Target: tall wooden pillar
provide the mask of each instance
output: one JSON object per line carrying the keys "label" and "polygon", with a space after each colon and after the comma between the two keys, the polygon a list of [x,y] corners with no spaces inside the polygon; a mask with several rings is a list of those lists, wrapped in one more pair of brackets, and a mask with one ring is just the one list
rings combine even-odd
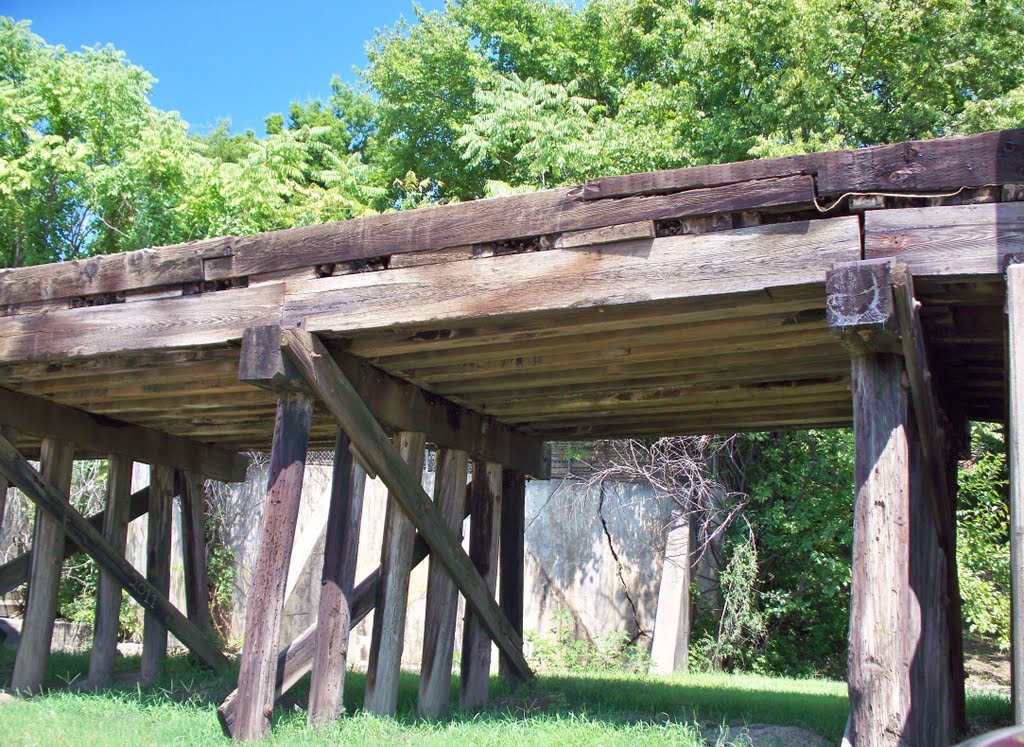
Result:
{"label": "tall wooden pillar", "polygon": [[[106,686],[112,674],[115,659],[122,595],[122,586],[112,575],[101,570],[98,585],[93,641],[89,664],[87,686],[98,688]],[[132,459],[119,455],[111,455],[108,460],[108,476],[106,502],[103,518],[103,535],[118,554],[123,555],[125,551],[128,525],[130,517]]]}
{"label": "tall wooden pillar", "polygon": [[1007,435],[1009,459],[1010,507],[1011,611],[1012,675],[1012,696],[1015,723],[1024,725],[1024,264],[1012,264],[1007,267],[1008,356],[1009,388],[1009,420]]}
{"label": "tall wooden pillar", "polygon": [[181,472],[181,503],[183,566],[187,616],[204,633],[210,630],[210,617],[206,552],[206,525],[204,479],[202,475],[189,472]]}
{"label": "tall wooden pillar", "polygon": [[[0,532],[2,532],[6,507],[7,492],[10,487],[9,482],[0,475]],[[14,429],[7,426],[0,426],[0,436],[5,437],[10,443],[15,443],[16,439]]]}
{"label": "tall wooden pillar", "polygon": [[[404,640],[404,633],[415,532],[415,526],[399,505],[398,498],[389,492],[385,521],[379,580],[374,615],[370,654],[367,673],[364,706],[367,711],[383,715],[394,715],[397,708],[398,684]],[[425,440],[423,433],[401,432],[396,438],[396,446],[401,456],[414,475],[422,475]]]}
{"label": "tall wooden pillar", "polygon": [[[43,682],[48,661],[64,555],[65,532],[61,523],[37,507],[35,515],[28,593],[24,621],[11,682],[12,688],[25,691],[38,691]],[[73,467],[74,450],[70,443],[48,438],[41,443],[41,477],[65,498],[70,495]]]}
{"label": "tall wooden pillar", "polygon": [[[524,543],[525,523],[525,477],[520,473],[506,469],[503,473],[500,526],[499,605],[521,641],[523,635],[525,547]],[[514,667],[503,654],[499,659],[499,674],[502,681],[511,685],[517,684],[522,680]]]}
{"label": "tall wooden pillar", "polygon": [[[172,517],[172,506],[174,491],[174,473],[172,468],[161,466],[151,466],[147,537],[146,579],[165,597],[169,596]],[[167,648],[167,632],[166,621],[159,615],[147,609],[144,617],[143,636],[143,649],[140,675],[143,681],[151,682],[159,677]]]}
{"label": "tall wooden pillar", "polygon": [[353,458],[348,437],[340,427],[337,431],[330,504],[326,530],[321,589],[312,663],[312,673],[309,697],[308,718],[310,725],[321,725],[338,719],[341,711],[352,613],[354,584],[366,472]]}
{"label": "tall wooden pillar", "polygon": [[651,654],[653,669],[657,674],[669,674],[680,671],[685,672],[688,667],[688,649],[691,624],[690,615],[691,607],[690,594],[691,572],[691,525],[687,515],[681,511],[673,514],[673,521],[667,532]]}
{"label": "tall wooden pillar", "polygon": [[[489,591],[494,594],[497,579],[501,497],[502,493],[502,465],[493,462],[475,461],[470,496],[470,511],[471,517],[469,555],[478,571],[487,583]],[[466,710],[485,706],[489,698],[491,651],[492,642],[479,616],[467,606],[464,620],[460,684],[460,706]]]}
{"label": "tall wooden pillar", "polygon": [[[458,592],[446,569],[436,558],[430,557],[425,612],[424,641],[419,684],[418,712],[421,717],[442,717],[448,712],[450,699],[453,651],[458,604]],[[438,453],[434,495],[434,501],[449,528],[460,539],[465,510],[468,455],[464,450],[441,449]]]}
{"label": "tall wooden pillar", "polygon": [[300,503],[313,403],[304,393],[286,393],[279,396],[273,438],[268,489],[259,549],[249,596],[238,683],[238,704],[232,737],[239,740],[256,740],[266,733],[273,708],[277,653],[288,571]]}

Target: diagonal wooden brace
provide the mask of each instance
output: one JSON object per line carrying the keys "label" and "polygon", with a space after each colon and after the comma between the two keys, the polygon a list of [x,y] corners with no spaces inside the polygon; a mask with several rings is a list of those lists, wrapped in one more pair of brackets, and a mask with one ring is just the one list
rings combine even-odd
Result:
{"label": "diagonal wooden brace", "polygon": [[218,669],[228,665],[228,660],[212,642],[208,639],[123,557],[119,554],[93,525],[71,506],[69,502],[50,486],[8,440],[0,436],[0,473],[16,486],[41,509],[63,525],[67,534],[105,571],[115,578],[130,595],[145,609],[160,617],[175,637],[207,664]]}
{"label": "diagonal wooden brace", "polygon": [[420,485],[419,477],[410,471],[377,421],[319,339],[303,330],[285,327],[281,332],[281,345],[286,355],[348,435],[351,440],[395,497],[432,550],[431,555],[441,563],[502,653],[519,676],[527,680],[534,676],[522,652],[522,640],[502,612],[483,579],[436,507]]}

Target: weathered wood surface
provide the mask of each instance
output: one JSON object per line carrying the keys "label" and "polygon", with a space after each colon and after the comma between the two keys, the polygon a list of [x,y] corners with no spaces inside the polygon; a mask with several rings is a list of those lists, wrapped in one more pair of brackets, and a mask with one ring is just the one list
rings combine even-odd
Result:
{"label": "weathered wood surface", "polygon": [[[6,509],[7,493],[10,486],[6,480],[0,477],[0,532],[2,532]],[[12,443],[16,443],[16,432],[12,427],[0,425],[0,436],[2,436]],[[2,587],[2,580],[4,576],[2,567],[0,567],[0,587]],[[0,591],[0,595],[6,594],[6,591]]]}
{"label": "weathered wood surface", "polygon": [[856,217],[773,225],[706,234],[623,242],[590,247],[495,257],[470,264],[457,285],[452,284],[446,266],[432,266],[287,283],[284,319],[305,318],[304,330],[353,332],[405,325],[441,324],[451,320],[611,306],[680,298],[759,291],[766,288],[821,283],[824,271],[834,263],[860,259],[860,230]]}
{"label": "weathered wood surface", "polygon": [[350,450],[350,440],[339,427],[335,448],[331,494],[325,538],[322,576],[308,705],[308,720],[311,725],[322,725],[337,719],[341,713],[352,613],[355,575],[366,472],[354,460]]}
{"label": "weathered wood surface", "polygon": [[300,501],[313,401],[301,393],[285,393],[280,396],[275,426],[268,487],[258,553],[248,603],[238,682],[239,704],[233,738],[244,741],[258,740],[267,732],[274,701],[275,660],[285,597],[287,577]]}
{"label": "weathered wood surface", "polygon": [[181,484],[181,502],[183,565],[187,616],[199,630],[206,632],[210,630],[210,618],[207,565],[206,558],[206,521],[204,479],[202,475],[191,473],[179,473]]}
{"label": "weathered wood surface", "polygon": [[701,166],[649,173],[604,177],[588,180],[584,186],[583,197],[589,200],[727,185],[750,180],[798,174],[815,174],[818,195],[836,195],[847,192],[894,191],[934,191],[955,190],[964,187],[1024,181],[1024,130],[1005,130],[961,137],[910,142],[853,150],[809,154],[783,158]]}
{"label": "weathered wood surface", "polygon": [[651,652],[652,667],[654,672],[661,675],[670,675],[676,672],[686,672],[688,668],[688,650],[691,628],[691,541],[692,527],[688,515],[678,512],[673,514],[672,523],[667,531]]}
{"label": "weathered wood surface", "polygon": [[287,354],[302,372],[325,406],[337,420],[386,485],[393,491],[406,513],[431,547],[432,555],[438,557],[469,605],[479,614],[492,638],[520,677],[530,679],[533,675],[522,653],[522,636],[510,624],[487,589],[486,584],[430,499],[419,484],[418,476],[409,469],[351,385],[337,367],[318,338],[303,330],[284,328],[282,332],[282,342]]}
{"label": "weathered wood surface", "polygon": [[16,449],[7,440],[0,437],[0,472],[44,511],[59,521],[71,539],[95,560],[100,569],[113,575],[127,592],[145,609],[158,612],[164,618],[168,629],[178,640],[211,667],[220,668],[228,664],[223,654],[162,595],[112,547],[97,529],[74,509],[60,492],[49,486]]}
{"label": "weathered wood surface", "polygon": [[1024,264],[1011,264],[1006,271],[1008,328],[1009,424],[1008,431],[1008,452],[1009,458],[1011,575],[1012,695],[1015,723],[1024,725]]}
{"label": "weathered wood surface", "polygon": [[49,310],[41,314],[21,314],[0,318],[0,360],[25,360],[87,356],[166,348],[223,345],[240,339],[243,330],[249,326],[277,321],[280,317],[284,287],[282,283],[251,288],[244,288],[180,297],[76,309]]}
{"label": "weathered wood surface", "polygon": [[874,211],[866,214],[864,220],[864,250],[866,258],[893,257],[906,264],[915,275],[958,276],[1001,276],[1007,255],[1024,251],[1024,202],[1002,203]]}
{"label": "weathered wood surface", "polygon": [[[397,491],[389,486],[381,553],[380,574],[378,583],[364,698],[364,709],[382,715],[394,715],[396,711],[401,660],[403,649],[413,545],[416,528],[401,506]],[[425,438],[423,433],[400,432],[396,437],[395,447],[411,476],[418,479],[423,473]],[[342,423],[353,442],[360,445],[360,434],[354,433],[352,427]],[[378,460],[374,455],[363,452],[376,472]]]}
{"label": "weathered wood surface", "polygon": [[[49,657],[52,634],[56,614],[65,540],[65,528],[60,520],[37,505],[32,538],[32,561],[23,624],[13,673],[11,677],[11,687],[17,691],[37,692],[42,686]],[[65,502],[70,494],[74,456],[74,447],[68,442],[48,439],[43,442],[40,462],[42,478]],[[9,481],[16,483],[14,476],[8,474]]]}
{"label": "weathered wood surface", "polygon": [[0,424],[12,426],[23,432],[64,439],[88,450],[121,454],[140,462],[173,467],[206,475],[214,479],[232,482],[244,481],[249,460],[244,456],[215,446],[176,436],[145,427],[114,420],[0,387]]}
{"label": "weathered wood surface", "polygon": [[[458,614],[458,593],[454,583],[437,556],[433,556],[429,564],[424,620],[424,641],[421,659],[417,711],[420,716],[440,718],[448,713],[450,702],[455,631]],[[463,518],[465,511],[468,456],[464,451],[444,449],[438,452],[435,480],[434,503],[454,535],[461,543]],[[493,596],[493,586],[489,590]]]}
{"label": "weathered wood surface", "polygon": [[[164,466],[151,467],[146,554],[146,580],[164,597],[169,597],[170,585],[170,567],[174,473],[172,469]],[[160,676],[167,649],[167,628],[162,616],[157,612],[147,610],[144,617],[143,636],[143,649],[140,675],[143,682],[153,682]]]}
{"label": "weathered wood surface", "polygon": [[[477,570],[485,580],[493,596],[497,581],[502,485],[502,465],[491,462],[474,461],[473,480],[469,496],[470,530],[469,555]],[[491,652],[492,643],[477,615],[467,607],[464,620],[460,668],[459,704],[462,709],[473,709],[483,707],[489,699]]]}
{"label": "weathered wood surface", "polygon": [[[500,609],[505,619],[520,639],[523,635],[525,548],[525,479],[521,474],[511,470],[503,470],[502,493],[500,512],[499,579]],[[520,672],[504,651],[499,650],[499,675],[505,684],[514,686],[522,680]]]}
{"label": "weathered wood surface", "polygon": [[[90,655],[87,686],[99,688],[105,687],[109,681],[113,672],[119,628],[119,616],[122,599],[122,587],[115,577],[105,571],[101,571],[98,583],[92,647]],[[112,454],[108,461],[106,504],[103,514],[103,536],[117,553],[123,555],[125,551],[128,525],[130,519],[132,459]]]}

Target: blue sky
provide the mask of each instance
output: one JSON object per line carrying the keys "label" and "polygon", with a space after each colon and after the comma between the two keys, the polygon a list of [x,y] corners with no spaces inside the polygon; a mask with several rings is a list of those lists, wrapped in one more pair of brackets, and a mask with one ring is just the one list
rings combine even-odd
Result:
{"label": "blue sky", "polygon": [[[286,112],[290,101],[328,96],[331,76],[337,74],[343,81],[356,82],[354,67],[366,65],[364,43],[372,38],[375,29],[393,25],[400,16],[413,20],[412,0],[373,0],[369,2],[330,2],[326,0],[227,1],[165,0],[0,0],[0,14],[32,22],[32,30],[49,44],[76,50],[84,46],[110,43],[124,51],[131,62],[148,70],[157,80],[150,99],[158,108],[177,111],[197,130],[206,131],[220,118],[231,118],[233,132],[251,128],[262,134],[264,117],[274,111]],[[443,0],[419,0],[426,10],[440,9]]]}

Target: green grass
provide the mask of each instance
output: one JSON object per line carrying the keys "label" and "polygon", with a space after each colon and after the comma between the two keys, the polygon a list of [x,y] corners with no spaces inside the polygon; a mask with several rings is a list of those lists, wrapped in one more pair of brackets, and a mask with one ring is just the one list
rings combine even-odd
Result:
{"label": "green grass", "polygon": [[[845,683],[820,680],[799,680],[743,675],[707,674],[665,677],[605,674],[542,675],[532,687],[511,693],[499,691],[492,707],[478,714],[457,712],[444,721],[427,722],[415,720],[417,676],[406,673],[401,677],[398,715],[395,719],[374,717],[359,711],[365,678],[355,671],[346,678],[345,706],[350,715],[321,732],[307,729],[304,702],[307,685],[305,681],[289,692],[275,714],[270,744],[491,745],[621,745],[628,747],[647,745],[701,745],[700,728],[723,723],[762,723],[803,727],[837,742],[845,725],[847,706]],[[216,722],[215,707],[235,685],[236,669],[217,676],[196,667],[185,657],[168,658],[165,676],[153,687],[142,689],[124,679],[121,684],[97,694],[75,693],[67,687],[83,677],[88,663],[86,655],[53,654],[48,670],[48,694],[0,705],[0,745],[85,745],[228,744]],[[993,726],[1009,719],[1009,702],[1006,696],[970,694],[968,706],[972,719]],[[0,681],[6,686],[13,664],[13,653],[0,650]],[[117,659],[118,674],[125,678],[138,669],[138,658]]]}

